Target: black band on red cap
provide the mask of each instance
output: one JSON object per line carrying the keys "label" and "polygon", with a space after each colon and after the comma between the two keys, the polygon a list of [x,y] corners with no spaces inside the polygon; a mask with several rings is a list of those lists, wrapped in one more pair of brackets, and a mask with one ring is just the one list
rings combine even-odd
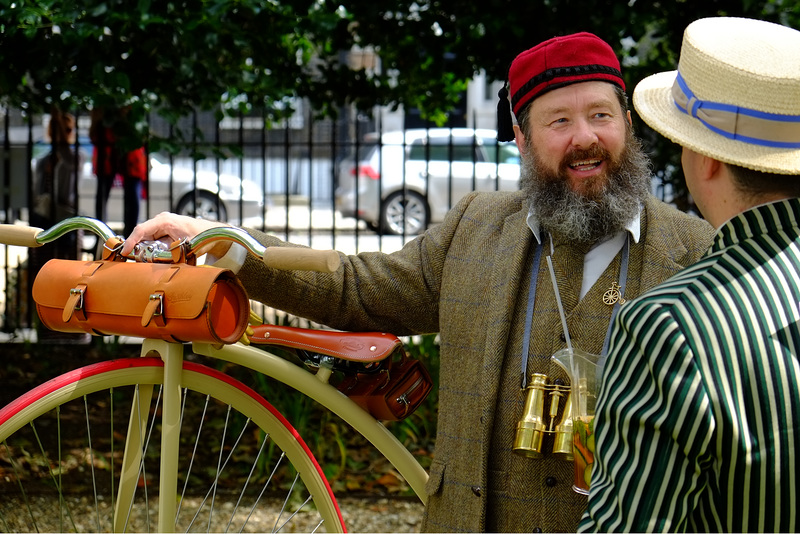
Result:
{"label": "black band on red cap", "polygon": [[[530,93],[533,89],[541,84],[546,83],[559,78],[564,78],[580,76],[589,76],[596,74],[612,76],[618,78],[622,81],[622,75],[619,70],[605,65],[593,64],[549,69],[535,76],[527,82],[513,95],[511,100],[512,108],[516,108],[517,104]],[[566,85],[583,81],[591,81],[591,78],[567,81],[563,84],[554,84],[547,87],[546,90],[551,90]],[[540,94],[545,91],[541,91],[536,95]]]}

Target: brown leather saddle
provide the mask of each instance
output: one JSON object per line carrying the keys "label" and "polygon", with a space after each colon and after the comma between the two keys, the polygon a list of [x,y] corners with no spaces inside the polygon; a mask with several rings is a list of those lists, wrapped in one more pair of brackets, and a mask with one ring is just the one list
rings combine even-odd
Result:
{"label": "brown leather saddle", "polygon": [[315,330],[267,324],[252,327],[255,334],[249,337],[252,344],[283,346],[356,362],[367,363],[380,361],[392,354],[402,345],[402,341],[393,334],[374,332],[346,332],[322,330]]}

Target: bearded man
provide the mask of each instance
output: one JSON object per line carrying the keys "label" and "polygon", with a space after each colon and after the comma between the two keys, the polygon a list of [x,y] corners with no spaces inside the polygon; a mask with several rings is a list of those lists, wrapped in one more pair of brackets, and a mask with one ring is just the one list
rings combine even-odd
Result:
{"label": "bearded man", "polygon": [[[573,463],[553,454],[553,436],[547,432],[538,451],[514,452],[515,430],[525,402],[525,386],[533,373],[545,374],[550,382],[568,383],[568,378],[550,357],[571,339],[572,346],[601,355],[612,314],[622,300],[633,298],[699,259],[710,245],[713,229],[703,221],[675,210],[648,195],[650,179],[647,160],[633,136],[618,60],[609,45],[594,35],[583,33],[549,40],[517,56],[509,72],[511,102],[518,124],[513,126],[509,108],[501,110],[499,140],[516,140],[522,155],[522,192],[471,193],[449,212],[442,224],[432,228],[395,253],[368,252],[341,256],[342,268],[331,274],[271,270],[256,258],[243,258],[238,246],[213,251],[220,263],[235,270],[253,299],[339,330],[382,331],[403,335],[440,333],[439,415],[435,456],[429,473],[423,531],[575,531],[587,498],[573,491]],[[217,223],[165,214],[139,225],[126,241],[122,253],[129,253],[138,240],[188,238]],[[271,236],[248,228],[248,233],[267,246],[290,246]],[[620,298],[609,304],[602,297],[613,287]],[[557,304],[560,300],[565,312],[567,332],[562,328]],[[552,254],[554,286],[544,258]],[[509,104],[504,90],[501,103]]]}

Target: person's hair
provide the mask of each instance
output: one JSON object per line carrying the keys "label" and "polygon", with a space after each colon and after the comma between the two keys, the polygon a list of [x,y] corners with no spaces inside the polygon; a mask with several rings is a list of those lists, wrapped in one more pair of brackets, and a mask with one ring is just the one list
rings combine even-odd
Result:
{"label": "person's hair", "polygon": [[73,115],[54,109],[51,113],[50,121],[48,127],[48,132],[52,144],[57,145],[66,145],[74,143],[75,133],[74,134],[75,122]]}
{"label": "person's hair", "polygon": [[[528,103],[519,113],[516,118],[518,124],[522,132],[526,139],[530,137],[529,115],[531,107],[531,103]],[[628,104],[628,98],[624,90],[620,87],[618,85],[612,84],[623,114],[626,114],[629,109]]]}
{"label": "person's hair", "polygon": [[759,197],[763,195],[773,195],[777,194],[789,197],[800,197],[800,175],[794,175],[778,174],[760,171],[755,170],[732,164],[726,163],[731,173],[735,186],[744,194],[757,199]]}

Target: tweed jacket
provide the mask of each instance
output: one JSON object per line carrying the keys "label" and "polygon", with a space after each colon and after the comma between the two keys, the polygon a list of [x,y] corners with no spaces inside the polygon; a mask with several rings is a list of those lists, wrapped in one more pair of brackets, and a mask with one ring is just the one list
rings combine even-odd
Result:
{"label": "tweed jacket", "polygon": [[[493,450],[499,437],[493,428],[499,411],[504,411],[506,390],[499,394],[504,369],[514,369],[508,358],[520,362],[519,348],[528,285],[534,237],[526,224],[527,203],[523,192],[470,193],[449,212],[442,224],[432,228],[393,254],[370,252],[342,257],[342,269],[333,274],[282,272],[268,269],[257,259],[247,258],[239,274],[252,299],[341,330],[384,331],[402,335],[439,332],[441,346],[439,413],[435,458],[426,490],[429,498],[423,529],[427,531],[542,530],[575,530],[587,500],[571,491],[571,466],[560,460],[561,471],[551,493],[544,497],[538,480],[515,484],[532,497],[530,502],[518,503],[510,524],[492,519],[496,496],[487,485],[504,485],[506,478],[488,465],[497,462]],[[626,299],[649,289],[699,259],[711,243],[713,228],[652,198],[647,201],[642,219],[642,238],[631,250],[631,272]],[[547,308],[553,321],[552,285],[541,283],[542,291],[550,288],[550,299],[537,295],[535,333],[549,337],[543,352],[565,347],[559,330],[539,323],[538,313]],[[588,350],[598,352],[611,314],[609,310],[600,333],[588,336],[579,332],[584,322],[579,313],[569,317],[578,344],[582,336],[592,339]],[[583,300],[592,296],[619,271],[619,256]],[[293,246],[256,231],[249,232],[267,245]],[[554,500],[546,514],[529,515],[542,506],[542,499]],[[516,403],[511,403],[514,413],[506,419],[518,417]]]}

